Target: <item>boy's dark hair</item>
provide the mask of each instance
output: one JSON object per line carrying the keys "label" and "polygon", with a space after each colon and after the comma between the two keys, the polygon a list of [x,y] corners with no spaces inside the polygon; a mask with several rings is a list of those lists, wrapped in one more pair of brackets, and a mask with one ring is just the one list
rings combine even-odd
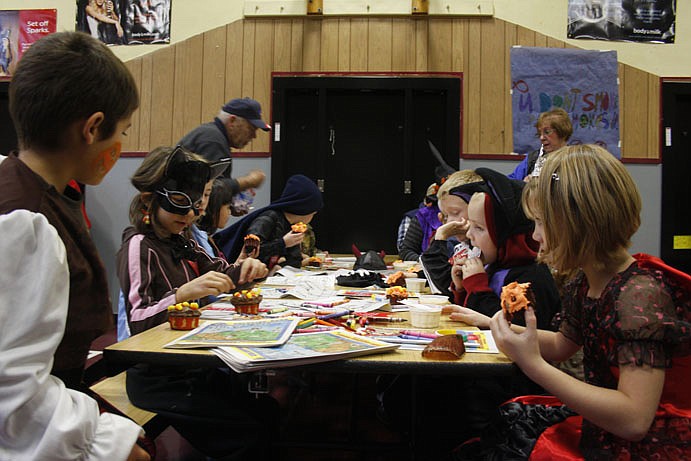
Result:
{"label": "boy's dark hair", "polygon": [[203,230],[212,235],[218,228],[218,220],[220,211],[223,206],[232,203],[233,195],[233,191],[230,182],[222,178],[218,178],[214,180],[210,197],[206,209],[205,213],[199,221],[198,225]]}
{"label": "boy's dark hair", "polygon": [[20,60],[9,86],[9,111],[15,126],[20,148],[53,151],[65,147],[67,128],[75,122],[86,119],[93,114],[100,111],[104,113],[104,119],[100,127],[100,135],[102,140],[113,135],[117,123],[131,115],[139,104],[138,92],[134,79],[125,65],[102,43],[87,34],[79,32],[61,32],[46,36],[33,44]]}

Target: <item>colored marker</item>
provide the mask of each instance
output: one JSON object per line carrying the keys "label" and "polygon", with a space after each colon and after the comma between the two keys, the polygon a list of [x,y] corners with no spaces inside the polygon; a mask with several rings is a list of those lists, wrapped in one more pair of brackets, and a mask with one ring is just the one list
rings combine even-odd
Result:
{"label": "colored marker", "polygon": [[401,335],[410,336],[421,338],[425,338],[434,339],[440,336],[435,333],[417,331],[403,330],[400,333]]}

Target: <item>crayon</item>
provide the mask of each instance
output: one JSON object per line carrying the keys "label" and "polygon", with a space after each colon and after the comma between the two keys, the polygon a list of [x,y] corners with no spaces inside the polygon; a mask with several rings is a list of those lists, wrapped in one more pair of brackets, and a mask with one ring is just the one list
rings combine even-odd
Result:
{"label": "crayon", "polygon": [[315,323],[317,319],[313,318],[310,318],[299,322],[296,327],[298,329],[302,329],[311,326]]}
{"label": "crayon", "polygon": [[316,328],[309,328],[296,330],[294,333],[311,333],[329,331],[336,330],[339,328],[337,327],[328,327],[322,326],[324,327]]}
{"label": "crayon", "polygon": [[435,333],[428,332],[414,331],[407,330],[403,330],[399,333],[402,335],[424,338],[434,339],[438,337],[438,336],[440,336]]}
{"label": "crayon", "polygon": [[274,314],[284,312],[288,310],[288,308],[286,307],[275,307],[273,308],[260,308],[259,311],[271,314]]}
{"label": "crayon", "polygon": [[348,300],[350,299],[342,299],[344,300],[340,300],[329,302],[325,302],[307,301],[302,303],[303,308],[304,307],[332,307],[344,304],[350,301]]}
{"label": "crayon", "polygon": [[423,341],[426,342],[430,342],[434,340],[432,338],[428,338],[415,335],[409,335],[401,334],[397,336],[402,339],[415,340]]}
{"label": "crayon", "polygon": [[344,316],[345,315],[349,313],[349,311],[345,310],[340,312],[325,314],[327,315],[322,315],[318,316],[318,318],[324,320],[333,319]]}
{"label": "crayon", "polygon": [[367,320],[370,322],[403,322],[407,321],[407,319],[398,317],[369,317]]}
{"label": "crayon", "polygon": [[322,325],[326,326],[339,327],[339,325],[334,324],[318,318],[316,320],[316,324]]}

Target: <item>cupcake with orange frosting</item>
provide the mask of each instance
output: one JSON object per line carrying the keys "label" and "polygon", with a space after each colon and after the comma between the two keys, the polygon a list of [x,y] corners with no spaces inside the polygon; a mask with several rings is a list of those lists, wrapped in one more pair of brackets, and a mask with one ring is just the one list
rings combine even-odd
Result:
{"label": "cupcake with orange frosting", "polygon": [[386,296],[389,300],[389,303],[392,305],[400,304],[400,300],[401,301],[408,298],[408,293],[406,287],[397,286],[393,286],[386,289]]}
{"label": "cupcake with orange frosting", "polygon": [[248,314],[257,315],[259,312],[259,305],[263,298],[258,288],[254,288],[250,290],[242,290],[234,293],[231,297],[230,301],[233,305],[237,313],[242,314]]}
{"label": "cupcake with orange frosting", "polygon": [[177,330],[191,330],[198,327],[201,314],[199,311],[199,305],[195,302],[183,302],[168,306],[168,320],[172,329]]}
{"label": "cupcake with orange frosting", "polygon": [[291,230],[296,233],[303,233],[307,231],[307,226],[305,223],[301,222],[297,222],[291,226]]}

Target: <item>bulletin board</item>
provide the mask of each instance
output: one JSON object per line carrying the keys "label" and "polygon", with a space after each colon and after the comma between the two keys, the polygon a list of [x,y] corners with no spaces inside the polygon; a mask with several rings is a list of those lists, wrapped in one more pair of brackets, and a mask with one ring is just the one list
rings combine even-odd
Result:
{"label": "bulletin board", "polygon": [[574,132],[568,144],[599,144],[620,159],[621,154],[620,143],[620,120],[618,90],[618,69],[616,51],[575,50],[558,48],[518,47],[511,48],[512,107],[514,152],[525,154],[539,149],[540,143],[536,136],[535,124],[540,113],[559,107],[567,111],[571,117]]}

